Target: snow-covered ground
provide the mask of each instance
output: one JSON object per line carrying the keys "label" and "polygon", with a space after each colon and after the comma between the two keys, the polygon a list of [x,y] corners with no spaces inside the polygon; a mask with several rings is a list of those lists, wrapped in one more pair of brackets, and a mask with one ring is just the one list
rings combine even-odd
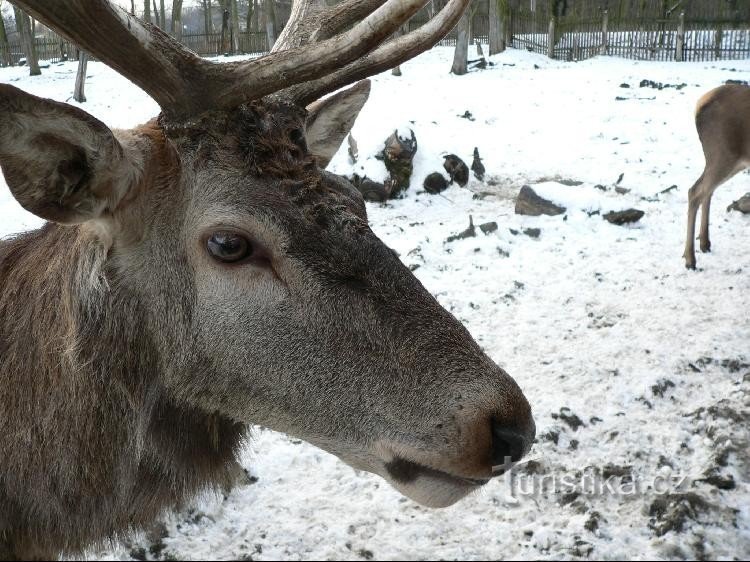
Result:
{"label": "snow-covered ground", "polygon": [[[402,498],[377,477],[355,471],[314,447],[265,430],[257,432],[243,462],[257,482],[238,487],[227,498],[200,497],[188,511],[167,518],[164,536],[142,537],[91,556],[211,559],[538,559],[567,558],[616,559],[749,558],[750,547],[750,218],[724,209],[749,189],[748,175],[742,173],[716,192],[712,213],[713,255],[698,255],[699,272],[685,271],[682,258],[687,190],[702,171],[703,159],[693,122],[694,103],[701,94],[728,79],[750,79],[750,61],[707,63],[649,63],[606,58],[567,64],[513,49],[492,59],[494,66],[459,78],[448,74],[452,50],[440,48],[404,65],[401,79],[385,74],[374,79],[373,94],[353,129],[362,160],[350,166],[345,146],[330,165],[336,172],[384,177],[383,164],[373,157],[391,131],[413,129],[419,142],[412,185],[405,199],[368,207],[372,226],[448,309],[461,319],[493,358],[517,379],[534,408],[539,437],[528,463],[452,508],[433,512]],[[85,109],[115,127],[129,127],[152,117],[158,109],[142,92],[100,64],[90,64]],[[443,168],[441,155],[454,152],[469,163],[476,145],[488,170],[484,183],[473,179],[466,190],[453,186],[440,197],[421,193],[422,178]],[[24,69],[0,69],[0,79],[39,95],[69,101],[76,65],[68,63],[48,68],[41,78],[29,79]],[[565,216],[533,218],[514,215],[514,197],[524,183],[569,208]],[[39,224],[16,205],[0,178],[0,236]],[[609,225],[600,214],[631,207],[647,212],[632,228]],[[467,228],[471,215],[475,224],[497,221],[498,231],[448,243],[445,239]],[[643,78],[686,87],[659,89],[638,87]],[[523,232],[534,227],[542,231],[537,239]],[[592,486],[606,480],[607,487],[597,492]]]}

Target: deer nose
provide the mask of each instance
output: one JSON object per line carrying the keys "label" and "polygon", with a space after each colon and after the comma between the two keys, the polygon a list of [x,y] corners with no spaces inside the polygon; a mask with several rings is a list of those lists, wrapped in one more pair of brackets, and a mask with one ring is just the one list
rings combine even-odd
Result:
{"label": "deer nose", "polygon": [[508,426],[502,423],[494,417],[491,421],[492,443],[492,450],[491,454],[493,475],[498,476],[504,473],[514,464],[521,460],[525,454],[529,451],[534,441],[536,432],[533,419],[529,419],[529,426],[523,430],[519,430]]}

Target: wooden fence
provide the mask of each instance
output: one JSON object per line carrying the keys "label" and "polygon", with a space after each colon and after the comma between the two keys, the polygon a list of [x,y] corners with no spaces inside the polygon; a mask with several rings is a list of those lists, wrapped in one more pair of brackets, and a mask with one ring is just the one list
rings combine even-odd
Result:
{"label": "wooden fence", "polygon": [[[508,45],[533,51],[564,60],[580,60],[603,54],[643,60],[666,60],[701,61],[750,58],[750,0],[475,0],[470,41],[488,42],[490,33],[489,2],[497,1],[507,22],[505,40]],[[51,63],[74,58],[76,53],[74,46],[49,31],[35,38],[39,59]],[[201,56],[223,55],[221,32],[211,34],[184,33],[182,42]],[[238,42],[238,54],[263,54],[269,51],[266,32],[241,32]],[[19,63],[25,56],[17,33],[9,33],[10,52],[0,46],[0,65]],[[408,23],[408,30],[414,30],[428,21],[430,10],[424,8]],[[452,30],[439,44],[450,47],[456,44],[456,30]],[[439,10],[446,0],[433,0],[432,12]]]}
{"label": "wooden fence", "polygon": [[737,0],[670,0],[569,0],[572,10],[563,14],[553,9],[561,3],[542,0],[536,2],[511,0],[506,10],[510,21],[508,44],[518,48],[525,48],[561,60],[580,60],[603,54],[642,60],[708,61],[713,60],[750,58],[750,2]]}

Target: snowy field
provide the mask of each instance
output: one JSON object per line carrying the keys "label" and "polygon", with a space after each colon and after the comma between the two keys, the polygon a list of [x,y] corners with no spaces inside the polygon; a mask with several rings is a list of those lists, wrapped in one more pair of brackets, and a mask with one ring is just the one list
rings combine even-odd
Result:
{"label": "snowy field", "polygon": [[[359,146],[360,162],[351,166],[344,146],[330,166],[335,172],[384,178],[383,165],[373,157],[391,131],[413,129],[419,142],[412,185],[404,199],[368,207],[372,226],[448,309],[464,322],[488,353],[517,380],[534,408],[539,438],[526,464],[450,509],[431,512],[401,497],[378,477],[356,472],[317,448],[269,431],[257,431],[243,462],[253,479],[227,496],[198,498],[189,510],[166,518],[162,531],[90,555],[112,559],[553,559],[748,559],[750,548],[750,218],[724,209],[750,189],[749,175],[742,173],[715,193],[712,220],[713,255],[698,255],[698,272],[685,271],[682,258],[688,188],[702,172],[703,159],[693,122],[694,103],[703,92],[730,79],[750,79],[750,61],[707,63],[651,63],[602,58],[566,64],[515,50],[492,58],[495,66],[459,78],[448,74],[453,51],[441,47],[403,66],[404,77],[380,76],[353,132]],[[152,117],[158,109],[144,94],[101,64],[90,64],[85,109],[114,127],[131,127]],[[473,178],[466,190],[453,185],[442,197],[421,193],[422,178],[442,168],[442,154],[456,153],[469,163],[476,145],[488,170],[484,184]],[[29,79],[24,69],[0,69],[0,79],[39,95],[70,102],[76,64],[68,63],[46,69],[42,78]],[[569,209],[565,216],[534,218],[514,215],[514,197],[525,183]],[[0,177],[0,236],[40,224],[16,206]],[[610,226],[600,215],[632,207],[645,211],[645,217],[633,227]],[[448,243],[445,239],[466,229],[471,215],[475,224],[497,221],[498,231]],[[642,79],[687,86],[662,90],[638,87]],[[538,238],[527,235],[528,229],[541,229]]]}

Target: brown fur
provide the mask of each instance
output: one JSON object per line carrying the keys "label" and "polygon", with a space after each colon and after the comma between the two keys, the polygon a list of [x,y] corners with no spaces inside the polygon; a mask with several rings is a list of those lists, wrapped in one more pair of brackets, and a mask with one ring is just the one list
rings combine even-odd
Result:
{"label": "brown fur", "polygon": [[694,243],[696,222],[698,210],[702,210],[702,220],[700,232],[700,250],[708,253],[711,248],[709,229],[710,207],[713,193],[719,186],[750,165],[750,87],[742,85],[726,85],[710,91],[698,100],[696,111],[696,127],[703,149],[706,163],[703,173],[689,191],[689,201],[686,242],[684,256],[688,268],[695,269],[696,261]]}
{"label": "brown fur", "polygon": [[[0,242],[0,515],[0,558],[43,558],[80,551],[92,543],[121,536],[142,527],[202,489],[227,485],[237,471],[236,456],[251,422],[300,437],[335,454],[353,466],[379,474],[408,496],[433,507],[451,505],[492,477],[496,459],[505,451],[524,455],[533,441],[534,425],[529,406],[515,382],[483,353],[462,325],[441,306],[367,226],[363,201],[349,184],[318,169],[305,141],[303,114],[294,107],[269,102],[246,105],[231,112],[206,114],[187,124],[160,119],[132,131],[110,132],[106,127],[61,106],[0,85],[0,165],[20,169],[16,155],[21,153],[27,174],[6,176],[12,193],[31,210],[44,209],[60,192],[72,193],[90,209],[82,216],[78,204],[60,206],[61,218],[80,223],[74,226],[53,225]],[[258,252],[247,263],[226,265],[209,256],[205,237],[228,228],[244,234]],[[63,140],[54,156],[38,151],[34,141],[51,130]],[[80,147],[83,175],[54,176]],[[32,117],[42,111],[51,117],[53,125]],[[4,97],[16,100],[10,109],[2,110]]]}
{"label": "brown fur", "polygon": [[[245,427],[222,417],[175,404],[152,375],[157,371],[158,355],[153,339],[140,321],[145,316],[137,297],[113,278],[115,273],[103,266],[106,251],[85,227],[68,228],[49,224],[42,229],[0,244],[0,410],[14,414],[0,417],[1,493],[0,535],[16,550],[7,554],[27,559],[30,547],[37,553],[75,552],[104,537],[117,537],[154,520],[159,514],[209,485],[223,485],[230,475],[232,462],[245,433]],[[100,353],[104,349],[117,349],[115,353]]]}

